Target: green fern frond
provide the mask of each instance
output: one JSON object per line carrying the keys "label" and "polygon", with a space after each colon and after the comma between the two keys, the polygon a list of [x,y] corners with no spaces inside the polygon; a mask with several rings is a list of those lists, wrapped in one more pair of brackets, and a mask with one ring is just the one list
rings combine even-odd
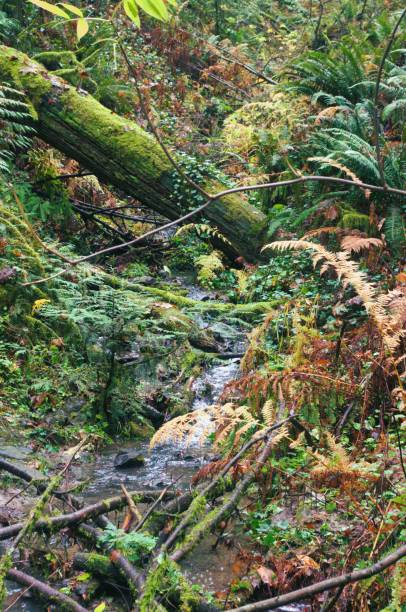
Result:
{"label": "green fern frond", "polygon": [[220,240],[226,244],[231,245],[230,241],[216,228],[210,226],[206,224],[200,224],[190,223],[192,224],[187,224],[179,228],[176,233],[175,236],[181,235],[191,231],[195,231],[198,236],[203,237],[215,238]]}
{"label": "green fern frond", "polygon": [[390,213],[385,220],[383,228],[386,240],[393,250],[398,250],[405,245],[406,239],[404,219],[399,208],[395,206],[391,206]]}
{"label": "green fern frond", "polygon": [[0,172],[5,173],[9,171],[8,163],[12,160],[14,155],[17,151],[26,149],[30,146],[31,138],[35,132],[32,126],[32,118],[30,114],[28,105],[24,101],[23,94],[17,90],[5,84],[0,84],[0,124],[1,128],[0,135]]}

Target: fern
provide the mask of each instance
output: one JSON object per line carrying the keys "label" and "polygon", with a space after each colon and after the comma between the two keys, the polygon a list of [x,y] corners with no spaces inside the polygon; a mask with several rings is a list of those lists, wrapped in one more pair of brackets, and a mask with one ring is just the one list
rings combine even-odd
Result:
{"label": "fern", "polygon": [[207,255],[202,255],[198,257],[195,261],[195,263],[198,268],[198,281],[204,286],[210,287],[212,283],[215,279],[218,272],[223,270],[224,268],[221,257],[221,253],[218,251],[214,251]]}
{"label": "fern", "polygon": [[368,314],[374,321],[382,337],[383,342],[391,353],[395,353],[401,341],[405,334],[403,317],[406,309],[406,295],[396,290],[390,292],[386,294],[378,294],[375,285],[368,280],[366,275],[355,262],[349,259],[348,253],[344,252],[332,253],[319,244],[303,240],[275,242],[265,246],[264,249],[269,248],[280,250],[294,249],[311,251],[314,266],[322,261],[321,274],[332,268],[344,286],[351,285],[361,299]]}
{"label": "fern", "polygon": [[195,231],[198,236],[208,237],[220,240],[226,244],[231,245],[231,242],[216,228],[210,226],[206,224],[200,224],[190,223],[192,224],[187,224],[178,229],[175,235],[175,237],[191,231]]}
{"label": "fern", "polygon": [[18,91],[4,84],[0,84],[0,172],[8,173],[9,169],[8,162],[13,159],[15,153],[28,148],[31,142],[31,138],[35,132],[32,126],[32,118],[29,112],[29,107],[24,101],[23,95]]}
{"label": "fern", "polygon": [[100,542],[105,544],[110,548],[115,548],[125,553],[129,560],[133,562],[139,562],[144,554],[151,553],[157,543],[157,538],[141,532],[134,532],[126,533],[123,529],[119,529],[110,523],[103,532],[102,536],[100,538]]}
{"label": "fern", "polygon": [[391,206],[390,213],[385,220],[383,228],[386,240],[391,247],[396,251],[400,250],[405,245],[406,239],[404,219],[399,208],[396,206]]}

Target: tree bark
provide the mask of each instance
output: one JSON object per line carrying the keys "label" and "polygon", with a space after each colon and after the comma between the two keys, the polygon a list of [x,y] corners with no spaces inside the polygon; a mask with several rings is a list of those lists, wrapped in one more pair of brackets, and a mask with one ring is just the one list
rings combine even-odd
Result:
{"label": "tree bark", "polygon": [[25,573],[15,569],[9,569],[7,575],[8,578],[39,593],[42,597],[63,607],[63,609],[71,610],[74,612],[88,612],[87,609],[82,606],[70,597],[53,588],[47,584]]}
{"label": "tree bark", "polygon": [[[25,92],[30,103],[38,135],[45,141],[79,162],[103,181],[119,187],[122,191],[136,198],[145,205],[172,220],[187,212],[176,194],[183,193],[188,209],[193,207],[190,186],[184,192],[184,184],[153,137],[133,122],[117,115],[102,105],[86,92],[76,89],[24,54],[10,47],[0,46],[0,79]],[[231,194],[211,203],[205,211],[205,216],[231,242],[233,254],[239,254],[250,260],[254,260],[265,240],[266,226],[266,216],[248,203],[238,194]],[[200,185],[212,195],[225,189],[223,184],[208,178]],[[201,203],[202,196],[198,193],[196,203]]]}
{"label": "tree bark", "polygon": [[[126,495],[122,495],[103,500],[70,513],[38,519],[33,528],[34,531],[41,531],[48,532],[80,524],[84,522],[90,518],[94,519],[99,516],[122,508],[127,504]],[[0,529],[0,541],[8,539],[17,535],[24,526],[24,522],[19,522]],[[147,501],[153,500],[160,496],[162,492],[161,490],[157,491],[133,491],[129,493],[131,497]],[[168,492],[164,494],[164,498],[169,499],[173,498],[173,494]]]}

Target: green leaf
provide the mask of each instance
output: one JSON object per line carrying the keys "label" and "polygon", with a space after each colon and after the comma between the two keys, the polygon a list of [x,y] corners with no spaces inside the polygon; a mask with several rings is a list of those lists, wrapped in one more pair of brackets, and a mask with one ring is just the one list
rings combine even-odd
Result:
{"label": "green leaf", "polygon": [[82,10],[75,6],[71,4],[65,3],[58,3],[72,13],[80,17],[82,17],[84,16]]}
{"label": "green leaf", "polygon": [[31,3],[57,16],[64,17],[62,18],[68,19],[70,18],[69,14],[64,11],[60,8],[43,0],[29,0]]}
{"label": "green leaf", "polygon": [[79,18],[77,22],[77,38],[79,42],[87,33],[89,29],[89,27],[88,22],[83,18]]}
{"label": "green leaf", "polygon": [[133,22],[137,27],[141,26],[138,10],[135,0],[124,0],[123,5],[125,11],[127,15]]}
{"label": "green leaf", "polygon": [[94,610],[94,612],[104,612],[104,611],[106,607],[106,603],[105,602],[101,602]]}
{"label": "green leaf", "polygon": [[141,9],[149,15],[159,20],[167,21],[169,17],[167,9],[165,4],[163,0],[136,0],[136,2]]}
{"label": "green leaf", "polygon": [[83,573],[77,576],[76,579],[78,581],[83,582],[88,581],[91,576],[91,574],[87,572],[83,572]]}

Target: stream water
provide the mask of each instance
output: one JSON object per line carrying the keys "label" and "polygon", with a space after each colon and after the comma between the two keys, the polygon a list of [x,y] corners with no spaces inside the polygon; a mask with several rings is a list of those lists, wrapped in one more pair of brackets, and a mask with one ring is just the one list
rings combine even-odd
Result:
{"label": "stream water", "polygon": [[[88,482],[83,495],[84,501],[88,503],[115,495],[120,491],[120,484],[124,484],[128,490],[155,488],[162,488],[176,481],[177,488],[188,488],[193,473],[210,459],[210,446],[193,444],[186,448],[174,444],[157,447],[150,451],[147,441],[123,444],[118,447],[111,447],[99,454],[94,462],[82,465],[76,469],[75,479]],[[224,591],[234,577],[232,568],[235,558],[235,552],[222,543],[214,547],[214,537],[209,535],[181,564],[185,574],[191,582],[200,583],[207,591],[215,592]],[[201,409],[214,403],[220,396],[226,384],[237,377],[239,372],[239,360],[234,358],[209,367],[193,383],[194,398],[191,410]],[[212,329],[220,338],[225,335],[227,339],[222,341],[227,351],[237,353],[244,351],[246,334],[224,323],[213,325]],[[142,466],[125,469],[115,469],[114,459],[118,451],[127,450],[135,451],[144,457],[145,461]],[[47,608],[30,599],[21,598],[9,611],[42,612]],[[190,288],[189,296],[195,299],[207,299],[207,294],[196,288]],[[280,612],[296,612],[303,610],[303,606],[286,606],[279,608]],[[196,318],[197,322],[202,328],[212,325],[202,318]],[[19,586],[8,583],[9,593],[20,591]]]}

